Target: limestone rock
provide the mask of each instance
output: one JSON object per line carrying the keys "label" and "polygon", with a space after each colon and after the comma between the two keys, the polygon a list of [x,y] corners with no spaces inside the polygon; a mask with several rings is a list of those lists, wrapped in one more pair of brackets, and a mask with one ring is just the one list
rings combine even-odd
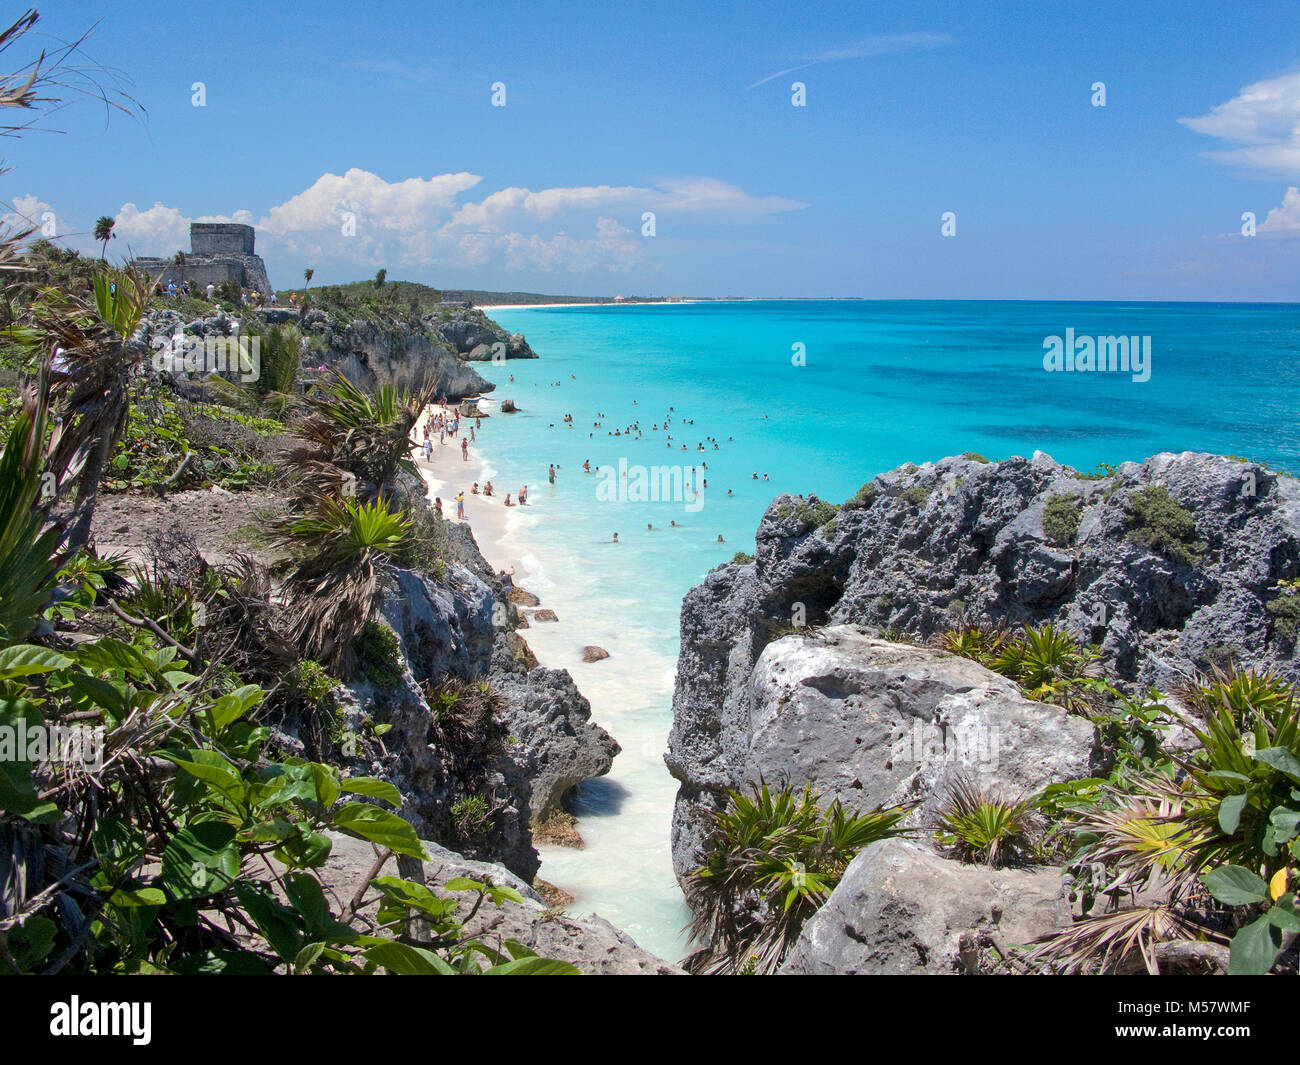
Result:
{"label": "limestone rock", "polygon": [[1069,921],[1068,905],[1063,898],[1060,868],[997,869],[945,859],[911,842],[893,838],[869,846],[855,858],[822,908],[806,924],[779,972],[786,975],[821,974],[895,975],[946,974],[960,972],[959,955],[965,934],[994,934],[1007,946],[1023,944]]}

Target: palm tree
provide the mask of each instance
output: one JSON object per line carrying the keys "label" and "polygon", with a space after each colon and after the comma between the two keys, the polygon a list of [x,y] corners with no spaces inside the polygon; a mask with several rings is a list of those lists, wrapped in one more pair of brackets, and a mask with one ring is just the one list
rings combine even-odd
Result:
{"label": "palm tree", "polygon": [[69,489],[75,490],[68,541],[71,551],[87,544],[99,485],[113,449],[125,430],[130,408],[128,388],[131,376],[149,351],[143,343],[132,338],[147,305],[150,284],[147,274],[130,269],[99,274],[93,280],[94,302],[63,293],[38,302],[32,309],[35,342],[57,352],[50,378],[50,407],[63,426],[52,443],[49,465],[60,498]]}
{"label": "palm tree", "polygon": [[381,290],[386,282],[387,274],[386,269],[381,268],[377,273],[374,280],[374,287]]}
{"label": "palm tree", "polygon": [[306,268],[303,273],[305,285],[306,288],[310,283],[314,275],[314,269],[310,268]]}
{"label": "palm tree", "polygon": [[93,231],[93,236],[95,240],[102,243],[101,260],[105,258],[107,243],[113,236],[113,230],[115,226],[115,218],[108,216],[100,216],[95,223]]}

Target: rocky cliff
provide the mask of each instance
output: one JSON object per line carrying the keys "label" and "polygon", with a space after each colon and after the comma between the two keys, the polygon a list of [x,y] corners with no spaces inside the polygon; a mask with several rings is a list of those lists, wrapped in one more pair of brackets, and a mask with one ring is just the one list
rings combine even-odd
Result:
{"label": "rocky cliff", "polygon": [[[496,386],[477,373],[428,321],[383,323],[363,318],[347,318],[315,308],[301,315],[289,308],[249,310],[238,317],[222,311],[187,321],[178,311],[167,309],[150,311],[136,337],[157,351],[164,345],[178,368],[187,356],[201,355],[205,339],[257,332],[275,324],[296,324],[302,329],[303,366],[313,370],[322,367],[336,370],[367,391],[381,384],[427,378],[447,399],[456,400],[492,391]],[[209,366],[195,362],[194,378],[200,380],[207,375]],[[498,330],[490,335],[505,344],[511,336]]]}
{"label": "rocky cliff", "polygon": [[[755,561],[729,563],[710,573],[683,601],[673,725],[666,762],[680,783],[672,829],[674,866],[682,878],[701,863],[709,818],[729,789],[760,778],[805,783],[857,810],[906,800],[919,804],[908,820],[921,825],[959,773],[1019,795],[1098,771],[1104,758],[1089,723],[1053,705],[1026,700],[1014,684],[974,663],[916,643],[967,621],[1006,626],[1052,622],[1099,646],[1107,670],[1134,688],[1174,690],[1201,671],[1231,662],[1299,678],[1290,580],[1300,574],[1300,482],[1253,463],[1202,454],[1160,454],[1092,480],[1042,454],[992,463],[968,456],[883,473],[839,509],[811,497],[778,496],[768,508],[757,532]],[[916,844],[880,844],[863,851],[787,963],[789,971],[951,971],[972,928],[995,935],[1007,886],[986,870],[971,871]],[[1033,916],[1016,934],[1045,932],[1059,916],[1060,869],[1034,886]],[[899,919],[869,916],[868,896]]]}
{"label": "rocky cliff", "polygon": [[[402,677],[395,685],[379,686],[363,677],[340,691],[339,706],[352,733],[364,737],[376,723],[392,726],[377,742],[366,744],[356,770],[391,781],[405,797],[401,812],[421,834],[452,846],[472,857],[500,862],[530,883],[540,864],[532,842],[532,825],[559,808],[566,793],[583,780],[607,773],[620,746],[590,719],[590,706],[566,671],[529,665],[530,653],[514,631],[517,615],[466,526],[449,525],[449,559],[439,580],[396,567],[383,578],[379,614],[400,640]],[[498,701],[478,720],[459,720],[441,707],[437,692],[447,681],[486,682]],[[476,812],[462,804],[478,800],[484,805]]]}
{"label": "rocky cliff", "polygon": [[452,319],[438,321],[430,316],[424,320],[456,353],[472,361],[486,361],[508,359],[532,359],[538,357],[528,344],[522,334],[509,334],[498,326],[481,311],[473,309],[458,312]]}

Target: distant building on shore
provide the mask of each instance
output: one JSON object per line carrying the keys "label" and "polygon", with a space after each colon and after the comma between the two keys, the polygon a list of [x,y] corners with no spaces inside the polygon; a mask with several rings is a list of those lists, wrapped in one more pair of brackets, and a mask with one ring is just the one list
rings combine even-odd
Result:
{"label": "distant building on shore", "polygon": [[253,226],[234,223],[194,223],[190,227],[191,250],[181,258],[141,257],[134,259],[132,265],[148,273],[154,280],[163,284],[190,282],[192,287],[203,289],[210,283],[218,285],[226,281],[233,281],[247,292],[257,291],[265,295],[273,292],[263,259],[255,253],[255,231]]}

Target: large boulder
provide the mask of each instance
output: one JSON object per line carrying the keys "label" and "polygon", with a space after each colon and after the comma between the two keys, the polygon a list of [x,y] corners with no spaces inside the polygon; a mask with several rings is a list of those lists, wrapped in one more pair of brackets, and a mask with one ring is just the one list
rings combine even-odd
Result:
{"label": "large boulder", "polygon": [[806,924],[779,972],[788,974],[915,975],[971,971],[964,961],[977,957],[981,943],[994,937],[1006,947],[1025,943],[1070,921],[1060,868],[997,869],[945,859],[912,842],[894,838],[871,845],[855,858],[826,902]]}
{"label": "large boulder", "polygon": [[911,823],[928,822],[958,777],[1014,795],[1029,795],[1049,783],[1088,775],[1092,762],[1096,731],[1090,723],[1054,705],[1025,698],[1014,683],[969,660],[940,651],[883,641],[846,626],[836,626],[812,636],[793,635],[770,644],[759,658],[751,681],[750,723],[751,739],[742,774],[746,780],[774,780],[783,775],[796,782],[810,782],[827,801],[838,799],[849,808],[915,802]]}
{"label": "large boulder", "polygon": [[502,719],[517,743],[507,749],[532,787],[527,808],[534,824],[560,808],[567,792],[584,780],[607,774],[621,747],[604,729],[590,721],[590,705],[578,690],[568,671],[536,667],[526,672],[499,674],[493,682],[507,703]]}
{"label": "large boulder", "polygon": [[728,694],[710,722],[703,713],[675,719],[667,763],[681,784],[673,818],[673,858],[680,878],[703,862],[712,812],[722,805],[725,790],[760,780],[812,784],[826,804],[837,799],[850,810],[914,802],[908,824],[925,825],[960,777],[1010,797],[1031,794],[1051,782],[1087,776],[1094,766],[1096,739],[1091,723],[1056,706],[1026,699],[1015,684],[972,661],[937,650],[891,643],[850,626],[831,626],[814,635],[792,634],[766,645],[744,681]]}

